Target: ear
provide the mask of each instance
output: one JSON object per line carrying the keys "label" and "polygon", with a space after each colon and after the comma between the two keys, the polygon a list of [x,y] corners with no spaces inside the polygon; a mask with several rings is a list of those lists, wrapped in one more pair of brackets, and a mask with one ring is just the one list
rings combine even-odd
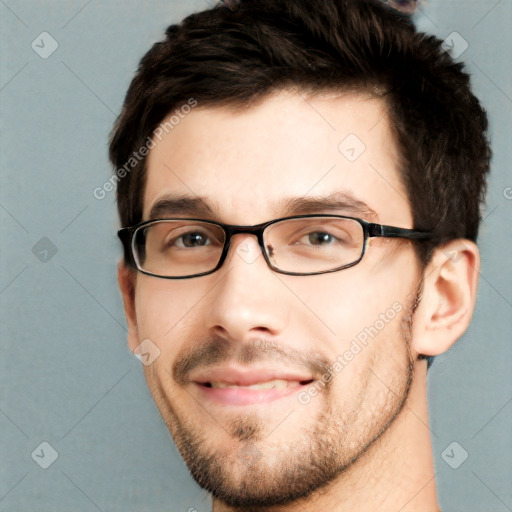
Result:
{"label": "ear", "polygon": [[123,300],[126,320],[128,329],[128,344],[131,351],[133,352],[140,343],[138,335],[137,323],[135,305],[135,295],[136,273],[125,265],[123,261],[120,261],[118,265],[118,280]]}
{"label": "ear", "polygon": [[444,244],[436,249],[430,262],[425,269],[423,276],[423,294],[419,305],[414,316],[412,348],[416,355],[434,356],[442,353],[449,349],[462,335],[468,327],[472,317],[476,301],[478,278],[480,266],[479,252],[476,244],[469,240],[463,239],[457,239]]}

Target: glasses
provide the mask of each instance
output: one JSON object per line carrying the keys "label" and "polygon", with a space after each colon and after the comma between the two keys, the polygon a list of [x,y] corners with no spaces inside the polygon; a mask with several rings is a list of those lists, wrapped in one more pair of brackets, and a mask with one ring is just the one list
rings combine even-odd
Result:
{"label": "glasses", "polygon": [[228,253],[232,237],[237,234],[248,233],[256,236],[267,264],[273,271],[284,274],[302,276],[334,272],[354,266],[362,260],[370,238],[377,237],[402,238],[413,240],[427,240],[431,233],[371,223],[358,218],[335,215],[301,215],[273,220],[253,226],[230,225],[195,218],[174,218],[145,221],[135,226],[119,229],[118,235],[124,245],[127,255],[131,256],[137,269],[144,274],[167,279],[180,279],[198,277],[213,273],[223,265]]}

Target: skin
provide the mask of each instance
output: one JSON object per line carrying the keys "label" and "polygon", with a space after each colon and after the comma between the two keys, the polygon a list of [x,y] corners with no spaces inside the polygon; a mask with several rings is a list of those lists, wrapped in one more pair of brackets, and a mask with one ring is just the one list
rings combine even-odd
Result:
{"label": "skin", "polygon": [[[120,263],[118,275],[129,329],[128,343],[133,352],[144,339],[150,339],[161,352],[152,364],[144,367],[147,383],[177,445],[194,478],[213,495],[213,511],[257,510],[344,511],[438,511],[426,397],[426,361],[418,356],[444,353],[462,334],[469,324],[475,302],[479,259],[477,247],[469,240],[454,240],[437,250],[427,268],[421,269],[410,242],[373,238],[363,259],[357,266],[337,272],[314,276],[291,276],[274,273],[265,263],[254,235],[236,234],[224,266],[211,275],[181,280],[165,280],[133,272]],[[323,196],[339,192],[349,193],[377,213],[356,215],[350,210],[316,210],[303,213],[337,213],[395,226],[413,229],[411,208],[398,171],[398,155],[383,101],[352,93],[308,96],[292,91],[282,91],[245,110],[197,107],[150,151],[144,201],[144,221],[157,201],[169,193],[203,198],[215,207],[212,219],[225,223],[251,225],[287,215],[278,204],[283,198]],[[309,372],[318,382],[322,373],[313,371],[343,355],[360,332],[396,304],[402,309],[306,404],[293,395],[269,402],[242,406],[219,404],[206,397],[193,377],[222,363],[248,367]],[[348,134],[356,134],[367,149],[352,163],[337,148]]]}

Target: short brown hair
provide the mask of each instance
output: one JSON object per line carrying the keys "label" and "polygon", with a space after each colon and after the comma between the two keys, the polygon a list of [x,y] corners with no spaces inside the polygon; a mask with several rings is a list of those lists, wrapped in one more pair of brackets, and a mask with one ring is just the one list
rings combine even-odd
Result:
{"label": "short brown hair", "polygon": [[[127,93],[122,111],[115,125],[110,142],[110,159],[116,170],[122,169],[170,112],[193,99],[202,107],[213,106],[248,108],[271,93],[288,87],[311,93],[334,90],[362,90],[383,98],[386,102],[402,159],[399,169],[411,204],[415,229],[431,231],[435,236],[431,243],[422,245],[418,255],[426,263],[435,245],[454,238],[477,239],[491,155],[487,135],[487,117],[478,100],[471,92],[470,79],[462,63],[455,62],[443,49],[441,39],[417,31],[411,19],[394,11],[378,0],[316,0],[313,7],[309,0],[243,0],[239,9],[233,11],[222,5],[190,15],[179,24],[169,26],[164,40],[155,44],[143,58]],[[118,210],[122,227],[134,225],[142,220],[146,157],[133,162],[133,166],[117,184]],[[125,262],[131,263],[129,255],[125,250]]]}

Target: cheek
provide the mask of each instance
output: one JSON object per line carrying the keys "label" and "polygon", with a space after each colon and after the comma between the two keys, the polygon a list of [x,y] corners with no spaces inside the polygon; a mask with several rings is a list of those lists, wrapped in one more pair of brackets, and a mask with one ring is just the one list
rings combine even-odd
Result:
{"label": "cheek", "polygon": [[337,382],[359,382],[366,379],[368,368],[373,365],[376,359],[387,360],[391,365],[393,357],[386,359],[385,354],[396,355],[399,360],[399,367],[403,367],[404,344],[401,320],[412,300],[411,292],[414,288],[416,268],[414,256],[403,252],[389,256],[381,250],[375,250],[375,259],[368,258],[367,265],[344,270],[340,272],[318,276],[308,281],[287,281],[287,284],[306,306],[307,310],[300,307],[295,308],[292,315],[291,325],[295,325],[295,331],[304,340],[316,340],[319,350],[335,364],[334,373],[338,375]]}
{"label": "cheek", "polygon": [[381,314],[386,314],[389,310],[405,308],[412,276],[393,277],[393,272],[367,274],[359,273],[355,267],[336,273],[323,275],[311,278],[314,282],[287,281],[287,285],[302,302],[310,314],[304,315],[304,309],[299,307],[295,308],[295,322],[302,323],[307,322],[311,329],[317,329],[317,334],[324,333],[342,340],[349,340],[356,336],[360,331],[378,321]]}
{"label": "cheek", "polygon": [[161,283],[149,277],[141,280],[137,287],[136,294],[136,307],[139,338],[144,339],[149,338],[159,347],[162,352],[167,352],[178,348],[177,339],[181,337],[180,333],[185,329],[189,328],[194,318],[194,310],[201,298],[189,283],[167,282]]}

